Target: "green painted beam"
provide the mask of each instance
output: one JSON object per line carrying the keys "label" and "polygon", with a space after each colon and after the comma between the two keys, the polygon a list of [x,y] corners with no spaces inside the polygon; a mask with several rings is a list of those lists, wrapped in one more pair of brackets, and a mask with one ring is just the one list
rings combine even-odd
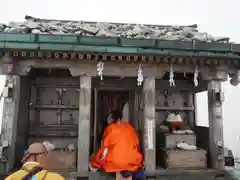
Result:
{"label": "green painted beam", "polygon": [[66,51],[79,52],[83,51],[85,52],[108,53],[150,54],[162,55],[162,54],[166,55],[193,56],[223,57],[235,57],[240,58],[240,44],[218,43],[210,43],[195,41],[197,42],[187,41],[176,41],[152,39],[130,39],[118,37],[108,37],[86,36],[64,35],[39,35],[29,34],[7,33],[0,33],[0,48],[6,50],[18,49],[33,50]]}
{"label": "green painted beam", "polygon": [[37,42],[42,43],[65,43],[63,44],[69,43],[73,44],[77,43],[78,38],[76,37],[78,36],[70,35],[51,35],[45,34],[47,35],[35,35],[37,40]]}
{"label": "green painted beam", "polygon": [[19,34],[13,33],[0,33],[0,42],[36,42],[36,35],[32,34],[23,34],[17,33]]}
{"label": "green painted beam", "polygon": [[4,48],[7,49],[25,49],[34,50],[39,49],[39,44],[37,43],[25,43],[9,42],[5,42],[4,44]]}

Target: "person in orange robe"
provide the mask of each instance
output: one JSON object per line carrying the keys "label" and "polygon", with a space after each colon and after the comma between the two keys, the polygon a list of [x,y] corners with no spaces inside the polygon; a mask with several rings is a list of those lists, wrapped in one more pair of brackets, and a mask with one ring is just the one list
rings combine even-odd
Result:
{"label": "person in orange robe", "polygon": [[97,153],[92,156],[91,161],[89,165],[89,169],[93,171],[102,168],[106,172],[120,172],[124,176],[131,176],[143,167],[143,156],[140,150],[139,139],[133,127],[129,123],[122,121],[122,111],[118,110],[114,110],[112,114],[112,121],[106,128],[103,135],[102,145],[101,146]]}

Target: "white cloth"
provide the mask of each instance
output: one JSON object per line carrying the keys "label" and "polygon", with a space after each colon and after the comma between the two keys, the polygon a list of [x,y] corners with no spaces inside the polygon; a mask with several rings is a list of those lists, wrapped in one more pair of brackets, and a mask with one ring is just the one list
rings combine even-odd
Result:
{"label": "white cloth", "polygon": [[108,152],[108,148],[105,148],[102,155],[101,160],[105,159],[105,157],[106,157]]}
{"label": "white cloth", "polygon": [[170,68],[169,81],[170,87],[175,86],[174,76],[173,69],[172,65],[171,64]]}
{"label": "white cloth", "polygon": [[198,86],[198,70],[199,69],[195,68],[194,77],[194,83],[195,87]]}
{"label": "white cloth", "polygon": [[97,71],[99,77],[100,75],[100,79],[103,80],[103,75],[104,63],[100,61],[97,65]]}
{"label": "white cloth", "polygon": [[179,143],[177,143],[177,147],[180,149],[185,150],[195,150],[198,148],[196,146],[187,144],[188,143],[181,142]]}
{"label": "white cloth", "polygon": [[43,143],[46,148],[48,152],[52,152],[55,148],[55,145],[54,145],[47,141],[44,141]]}
{"label": "white cloth", "polygon": [[182,122],[182,118],[181,118],[180,114],[174,115],[176,114],[170,113],[167,118],[166,121],[167,122]]}
{"label": "white cloth", "polygon": [[112,114],[111,112],[107,118],[108,125],[109,124],[111,124],[113,120],[112,117],[111,119]]}
{"label": "white cloth", "polygon": [[143,79],[143,75],[141,65],[140,63],[139,66],[137,73],[137,85],[140,86],[142,85]]}
{"label": "white cloth", "polygon": [[[105,148],[102,155],[101,160],[103,160],[106,156],[108,152],[108,148]],[[93,168],[89,162],[89,166],[88,164],[90,171],[95,172],[99,170],[97,168]]]}
{"label": "white cloth", "polygon": [[191,130],[173,130],[173,132],[171,133],[176,134],[193,134],[195,133]]}
{"label": "white cloth", "polygon": [[31,161],[24,163],[24,165],[27,164],[32,164],[41,165],[37,162],[29,162]]}

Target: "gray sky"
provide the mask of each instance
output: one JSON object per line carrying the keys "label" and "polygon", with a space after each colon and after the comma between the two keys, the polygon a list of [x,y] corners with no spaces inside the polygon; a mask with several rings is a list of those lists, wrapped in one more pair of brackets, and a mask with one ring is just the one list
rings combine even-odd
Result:
{"label": "gray sky", "polygon": [[[240,42],[240,24],[238,21],[240,17],[239,9],[240,1],[236,0],[181,0],[121,0],[117,1],[111,0],[89,0],[85,1],[81,0],[70,0],[66,1],[56,0],[43,0],[39,1],[35,0],[23,0],[19,1],[15,0],[4,0],[1,4],[2,7],[0,13],[0,22],[19,21],[23,21],[25,15],[29,15],[37,17],[53,19],[79,20],[94,21],[130,22],[135,23],[163,24],[172,25],[179,25],[198,24],[200,31],[207,32],[215,36],[229,36],[233,42]],[[233,87],[226,83],[224,85],[225,92],[224,121],[225,144],[234,149],[234,153],[240,155],[240,141],[238,138],[240,135],[240,131],[238,127],[240,124],[237,113],[240,100],[240,94],[239,87]],[[203,94],[200,99],[199,112],[199,121],[203,124],[207,125],[207,111],[206,107],[207,97]],[[3,86],[4,82],[3,78],[0,78],[0,85]]]}

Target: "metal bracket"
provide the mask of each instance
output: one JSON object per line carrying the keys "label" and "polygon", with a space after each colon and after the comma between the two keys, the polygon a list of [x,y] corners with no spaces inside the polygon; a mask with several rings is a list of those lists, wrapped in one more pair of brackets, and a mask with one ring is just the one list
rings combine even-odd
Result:
{"label": "metal bracket", "polygon": [[217,146],[219,147],[223,147],[223,141],[217,141]]}
{"label": "metal bracket", "polygon": [[223,160],[224,159],[224,155],[218,155],[218,160]]}
{"label": "metal bracket", "polygon": [[224,102],[224,98],[225,100],[224,96],[224,92],[216,92],[215,95],[216,101],[221,103]]}
{"label": "metal bracket", "polygon": [[7,87],[4,87],[3,92],[3,97],[8,98],[13,98],[13,87],[9,86],[5,86]]}
{"label": "metal bracket", "polygon": [[8,141],[3,141],[1,146],[0,147],[0,158],[3,158],[3,149],[7,147],[8,147],[9,144]]}

